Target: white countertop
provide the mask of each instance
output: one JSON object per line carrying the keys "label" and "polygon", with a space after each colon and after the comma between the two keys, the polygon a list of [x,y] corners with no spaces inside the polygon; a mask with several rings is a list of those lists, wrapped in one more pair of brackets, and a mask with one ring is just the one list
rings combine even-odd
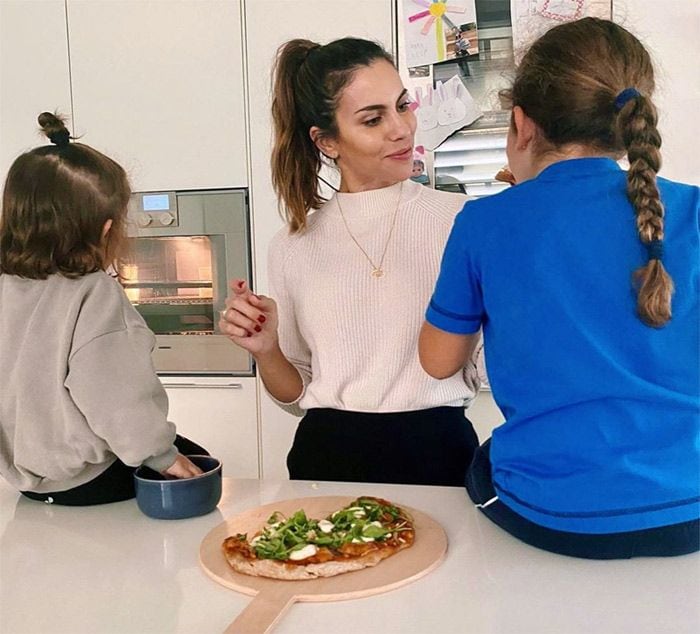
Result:
{"label": "white countertop", "polygon": [[94,634],[106,632],[124,634],[180,632],[190,634],[222,632],[252,599],[217,584],[198,567],[198,551],[201,540],[214,526],[244,510],[279,500],[320,495],[377,495],[422,511],[443,525],[449,540],[448,556],[438,568],[420,580],[386,594],[341,603],[294,603],[275,628],[275,633],[408,633],[543,634],[700,633],[700,556],[622,561],[585,561],[542,552],[516,541],[478,514],[462,488],[224,479],[224,494],[217,510],[204,517],[175,521],[154,520],[141,515],[134,500],[105,506],[74,508],[47,505],[24,499],[0,481],[0,633],[47,633]]}

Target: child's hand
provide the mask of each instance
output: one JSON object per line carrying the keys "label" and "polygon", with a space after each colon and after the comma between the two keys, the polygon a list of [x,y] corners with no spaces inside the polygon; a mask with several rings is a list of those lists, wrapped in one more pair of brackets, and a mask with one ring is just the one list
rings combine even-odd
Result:
{"label": "child's hand", "polygon": [[163,475],[179,479],[184,479],[200,475],[203,473],[201,469],[184,456],[178,453],[175,462],[167,469],[162,472]]}
{"label": "child's hand", "polygon": [[267,297],[255,295],[249,288],[245,280],[235,279],[229,283],[233,293],[225,300],[226,309],[222,311],[219,326],[220,331],[229,337],[233,342],[254,355],[262,355],[274,349],[278,340],[277,331],[278,323],[277,308],[273,299]]}

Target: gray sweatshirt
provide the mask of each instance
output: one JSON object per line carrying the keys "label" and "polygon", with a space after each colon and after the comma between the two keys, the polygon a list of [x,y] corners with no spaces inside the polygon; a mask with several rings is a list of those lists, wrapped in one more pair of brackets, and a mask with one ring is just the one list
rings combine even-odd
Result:
{"label": "gray sweatshirt", "polygon": [[160,471],[172,465],[178,452],[174,446],[175,425],[167,420],[167,396],[155,373],[150,356],[156,339],[141,317],[131,305],[119,283],[104,272],[98,272],[73,280],[55,274],[44,280],[31,280],[5,274],[0,276],[0,475],[19,490],[42,493],[67,490],[92,480],[105,470],[118,458],[131,467],[143,464]]}

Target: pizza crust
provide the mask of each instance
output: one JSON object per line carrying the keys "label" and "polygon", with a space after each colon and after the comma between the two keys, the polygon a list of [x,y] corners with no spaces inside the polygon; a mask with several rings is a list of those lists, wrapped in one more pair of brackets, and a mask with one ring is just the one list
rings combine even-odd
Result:
{"label": "pizza crust", "polygon": [[495,175],[494,180],[507,183],[511,185],[516,185],[515,177],[507,166],[505,166]]}
{"label": "pizza crust", "polygon": [[259,576],[283,580],[307,580],[322,577],[330,577],[374,566],[384,559],[411,545],[413,541],[394,547],[390,546],[375,549],[363,555],[320,563],[298,564],[293,564],[271,559],[251,559],[244,556],[238,549],[227,547],[227,543],[236,539],[230,537],[225,540],[223,546],[224,554],[228,562],[235,571],[252,576]]}

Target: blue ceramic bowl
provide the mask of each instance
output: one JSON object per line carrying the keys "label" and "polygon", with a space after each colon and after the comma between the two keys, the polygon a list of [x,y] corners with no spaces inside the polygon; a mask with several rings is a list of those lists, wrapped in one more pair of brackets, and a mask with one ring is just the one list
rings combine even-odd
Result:
{"label": "blue ceramic bowl", "polygon": [[214,510],[221,498],[222,488],[222,466],[219,460],[209,456],[191,455],[187,457],[203,471],[202,475],[186,479],[168,479],[159,473],[145,466],[137,468],[134,475],[136,498],[139,509],[147,516],[158,519],[180,519],[204,515]]}

